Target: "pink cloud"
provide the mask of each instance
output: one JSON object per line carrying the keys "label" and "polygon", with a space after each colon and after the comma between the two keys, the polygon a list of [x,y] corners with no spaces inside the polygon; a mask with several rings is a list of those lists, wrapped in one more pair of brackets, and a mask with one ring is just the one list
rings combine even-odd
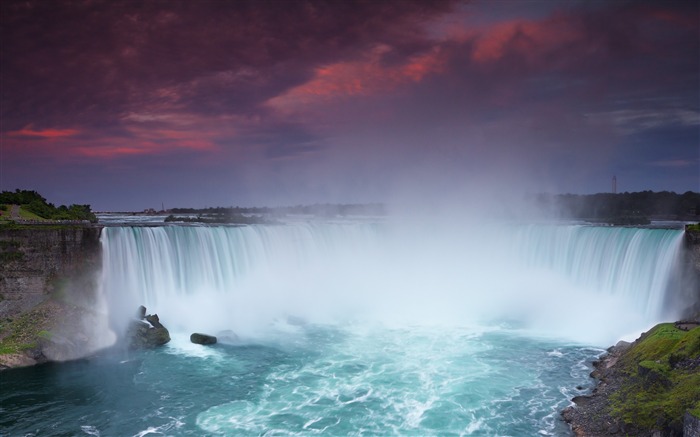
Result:
{"label": "pink cloud", "polygon": [[314,77],[309,81],[269,100],[268,104],[277,109],[292,109],[300,105],[324,102],[348,97],[372,95],[391,92],[398,87],[408,84],[420,82],[429,75],[438,73],[445,70],[445,60],[440,49],[436,47],[428,52],[408,58],[402,65],[383,65],[382,60],[383,56],[392,50],[388,45],[377,45],[361,59],[336,63],[317,68]]}
{"label": "pink cloud", "polygon": [[554,17],[545,21],[513,20],[497,24],[491,27],[483,29],[476,37],[472,58],[476,63],[485,63],[497,61],[509,54],[519,54],[530,61],[534,61],[542,55],[557,48],[580,41],[584,38],[583,33],[569,20]]}
{"label": "pink cloud", "polygon": [[53,139],[65,137],[73,136],[81,132],[76,129],[51,129],[35,130],[30,127],[32,126],[28,126],[18,131],[14,131],[7,133],[11,136],[20,137],[26,137],[46,139]]}

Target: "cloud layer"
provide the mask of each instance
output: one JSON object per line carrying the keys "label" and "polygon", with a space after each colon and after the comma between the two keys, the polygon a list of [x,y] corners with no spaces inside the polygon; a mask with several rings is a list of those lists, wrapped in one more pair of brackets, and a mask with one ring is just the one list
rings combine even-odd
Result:
{"label": "cloud layer", "polygon": [[408,192],[459,197],[466,191],[520,189],[586,193],[606,190],[614,173],[623,192],[646,189],[683,191],[700,189],[698,80],[700,76],[698,6],[690,2],[537,2],[523,9],[518,2],[328,2],[322,1],[250,2],[12,1],[2,2],[2,68],[0,189],[35,188],[58,202],[91,203],[99,209],[140,209],[166,202],[174,206],[390,201]]}

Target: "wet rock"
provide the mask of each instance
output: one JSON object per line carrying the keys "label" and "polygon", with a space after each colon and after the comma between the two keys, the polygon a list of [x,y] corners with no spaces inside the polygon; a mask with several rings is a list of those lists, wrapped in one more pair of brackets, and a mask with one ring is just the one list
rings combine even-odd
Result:
{"label": "wet rock", "polygon": [[193,333],[190,337],[191,342],[196,344],[207,345],[216,344],[218,339],[214,336],[209,335],[200,333]]}
{"label": "wet rock", "polygon": [[132,321],[127,330],[126,335],[128,346],[133,349],[144,349],[151,348],[163,345],[170,341],[169,331],[161,324],[157,314],[151,315],[145,315],[146,307],[140,306],[138,313],[139,315],[143,314],[143,319]]}

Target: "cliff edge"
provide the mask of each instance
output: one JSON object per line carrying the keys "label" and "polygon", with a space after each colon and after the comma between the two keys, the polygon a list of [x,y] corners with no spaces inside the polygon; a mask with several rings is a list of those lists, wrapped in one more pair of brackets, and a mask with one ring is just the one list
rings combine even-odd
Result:
{"label": "cliff edge", "polygon": [[97,292],[97,276],[101,263],[100,227],[92,226],[46,225],[7,225],[0,227],[0,369],[30,365],[48,361],[58,361],[79,358],[102,347],[109,341],[105,315],[100,313],[101,304]]}

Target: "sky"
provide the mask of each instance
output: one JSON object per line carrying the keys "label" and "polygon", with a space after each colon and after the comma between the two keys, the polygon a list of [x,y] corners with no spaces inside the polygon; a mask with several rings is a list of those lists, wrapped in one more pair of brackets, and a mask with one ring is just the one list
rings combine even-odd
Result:
{"label": "sky", "polygon": [[700,191],[700,5],[694,1],[577,1],[573,0],[427,1],[233,1],[5,0],[0,3],[0,190],[33,189],[55,204],[89,203],[97,211],[135,211],[159,207],[274,206],[321,203],[465,201],[498,193],[594,193],[611,191],[612,176],[617,176],[617,191]]}

